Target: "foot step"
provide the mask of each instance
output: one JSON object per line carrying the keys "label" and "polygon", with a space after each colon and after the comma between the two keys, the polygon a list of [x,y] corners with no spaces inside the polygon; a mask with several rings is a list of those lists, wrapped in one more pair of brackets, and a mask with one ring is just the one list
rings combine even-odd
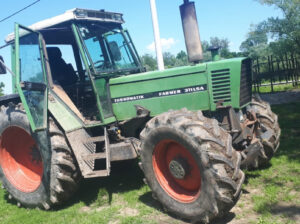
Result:
{"label": "foot step", "polygon": [[84,178],[88,178],[101,177],[109,176],[109,171],[107,170],[97,170],[99,171],[95,171],[88,173],[85,174]]}
{"label": "foot step", "polygon": [[86,160],[93,160],[100,159],[104,159],[106,158],[106,154],[105,152],[103,153],[98,153],[87,155],[82,156],[83,159]]}
{"label": "foot step", "polygon": [[98,136],[96,137],[91,137],[86,140],[85,143],[88,143],[93,142],[91,143],[100,142],[104,142],[105,140],[105,136]]}

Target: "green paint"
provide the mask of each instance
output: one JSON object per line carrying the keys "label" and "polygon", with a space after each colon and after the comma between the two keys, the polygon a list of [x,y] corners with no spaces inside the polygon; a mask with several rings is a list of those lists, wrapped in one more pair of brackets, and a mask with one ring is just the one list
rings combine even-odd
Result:
{"label": "green paint", "polygon": [[[101,120],[101,124],[85,125],[77,115],[58,97],[51,91],[51,99],[45,105],[66,132],[74,130],[83,127],[87,128],[99,125],[105,126],[116,121],[121,121],[130,119],[136,116],[136,112],[135,105],[139,105],[151,111],[151,116],[153,117],[170,110],[175,110],[183,108],[194,111],[198,110],[209,111],[217,111],[217,103],[221,103],[224,106],[231,106],[236,109],[244,108],[249,102],[244,105],[240,105],[241,68],[242,63],[245,58],[240,58],[225,60],[219,60],[219,56],[216,52],[212,52],[213,62],[175,68],[162,71],[158,71],[133,74],[124,73],[119,71],[111,73],[97,74],[87,48],[76,25],[76,21],[72,25],[72,29],[81,58],[85,67],[86,73],[91,81],[91,86],[95,95],[98,109],[98,119]],[[14,56],[12,62],[13,70],[17,75],[13,81],[21,98],[33,130],[37,130],[20,86],[19,38],[18,25],[16,25],[16,34],[15,49],[12,45],[12,53]],[[142,71],[140,60],[129,34],[126,30],[122,30],[122,34],[129,47],[129,53],[135,56],[134,61],[138,64],[137,68]],[[43,53],[40,41],[40,50],[45,81],[47,82]]]}
{"label": "green paint", "polygon": [[[15,83],[16,87],[28,118],[31,128],[34,132],[37,131],[43,130],[47,128],[47,100],[48,92],[47,88],[42,92],[40,93],[44,99],[38,102],[34,102],[38,107],[35,114],[32,114],[35,108],[33,108],[29,101],[28,103],[21,86],[21,79],[20,74],[21,76],[20,63],[20,29],[25,30],[28,34],[32,33],[36,33],[38,36],[38,42],[39,54],[41,58],[41,66],[43,79],[43,83],[47,83],[46,74],[44,66],[44,63],[41,39],[42,38],[40,34],[18,24],[15,24],[15,58],[13,62],[15,65],[15,72],[16,76]],[[36,95],[38,91],[30,90],[25,90],[28,92],[32,92],[32,94]],[[39,109],[43,108],[43,114],[39,118]],[[42,119],[42,123],[38,122],[41,117]],[[32,100],[35,101],[40,99],[36,98]],[[32,81],[28,80],[25,80],[29,83]],[[31,107],[28,107],[30,103]]]}
{"label": "green paint", "polygon": [[[104,95],[103,87],[103,83],[99,83],[101,82],[99,81],[95,84],[94,77],[90,69],[91,67],[90,65],[89,67],[88,59],[86,58],[87,54],[84,52],[88,52],[87,51],[83,42],[78,32],[78,30],[75,24],[72,24],[72,29],[75,36],[78,47],[86,69],[92,84],[93,91],[96,97],[97,105],[99,111],[99,115],[103,125],[110,123],[112,122],[110,121],[116,121],[112,113],[113,112],[109,113],[109,117],[106,108],[107,110],[106,100],[108,100],[109,99],[106,97],[107,91]],[[97,84],[99,87],[99,85],[103,88],[97,88]],[[103,82],[106,79],[102,79]],[[105,102],[102,103],[101,100]]]}
{"label": "green paint", "polygon": [[[112,98],[121,99],[128,97],[137,96],[146,98],[130,101],[113,103],[113,107],[114,113],[118,120],[126,120],[136,116],[135,105],[139,105],[144,107],[151,111],[151,116],[155,116],[171,109],[177,109],[186,108],[190,110],[208,110],[215,111],[217,107],[214,97],[214,90],[223,84],[224,79],[228,80],[229,91],[217,91],[218,97],[228,96],[231,101],[222,103],[225,106],[230,105],[235,108],[240,108],[240,100],[239,96],[240,90],[241,62],[246,58],[238,58],[204,64],[200,64],[192,66],[188,66],[160,71],[150,72],[116,78],[110,80],[110,89]],[[164,91],[180,89],[193,86],[201,86],[207,84],[207,90],[205,91],[156,97],[144,97],[151,93],[164,92]],[[212,74],[217,71],[221,71],[217,81],[214,81],[213,85]],[[222,72],[223,70],[227,70],[230,72]]]}
{"label": "green paint", "polygon": [[[110,86],[112,98],[119,98],[128,96],[141,95],[149,93],[158,92],[162,91],[162,94],[167,91],[176,89],[177,90],[188,87],[206,85],[207,83],[207,74],[202,72],[202,66],[186,67],[184,74],[182,68],[167,70],[164,72],[154,72],[153,75],[147,73],[119,78],[120,83],[116,86],[116,79],[110,82],[115,84]],[[171,109],[177,109],[186,108],[192,110],[196,110],[200,108],[207,110],[209,109],[208,89],[205,91],[201,92],[172,95],[161,97],[158,96],[134,101],[126,102],[114,103],[113,106],[114,113],[118,120],[125,120],[130,118],[136,116],[136,113],[134,105],[139,105],[144,107],[151,111],[151,116],[155,116]],[[130,83],[124,84],[124,82],[129,82],[131,79]],[[136,80],[145,80],[141,82]],[[128,77],[128,81],[124,80]]]}
{"label": "green paint", "polygon": [[102,122],[107,123],[107,119],[114,117],[112,110],[110,98],[107,86],[107,80],[103,78],[101,78],[93,80],[93,82],[97,91],[98,98],[100,99],[101,109],[104,121]]}
{"label": "green paint", "polygon": [[[220,61],[207,63],[207,71],[209,75],[209,78],[208,83],[211,90],[213,89],[212,80],[212,71],[216,71],[220,70],[229,69],[230,75],[230,91],[231,101],[222,103],[225,106],[231,106],[234,108],[239,109],[240,107],[239,103],[240,97],[239,98],[240,89],[241,67],[241,62],[246,58],[237,58],[235,59],[222,60]],[[215,111],[216,109],[216,103],[214,103],[213,98],[213,91],[210,91],[210,110]],[[223,81],[222,80],[220,81],[216,81],[215,83],[219,82]],[[221,85],[223,84],[218,84]]]}
{"label": "green paint", "polygon": [[220,59],[220,57],[219,50],[213,50],[211,51],[212,57],[212,61],[219,61]]}
{"label": "green paint", "polygon": [[127,34],[129,41],[128,43],[131,43],[130,47],[131,45],[133,49],[135,54],[137,57],[139,64],[139,65],[143,72],[144,70],[144,68],[142,68],[142,64],[141,59],[132,40],[132,39],[127,29],[123,29],[125,30],[123,31],[122,32]]}
{"label": "green paint", "polygon": [[175,75],[179,75],[189,73],[193,73],[202,72],[206,71],[206,64],[197,64],[199,65],[190,66],[186,66],[169,69],[162,71],[147,72],[145,73],[135,74],[126,76],[122,76],[117,78],[110,79],[110,85],[118,84],[143,80],[147,80],[152,79],[164,77],[170,77]]}
{"label": "green paint", "polygon": [[[11,67],[14,74],[16,74],[16,67],[15,52],[15,43],[11,44]],[[12,91],[14,94],[17,93],[16,82],[16,76],[14,75],[12,75]]]}
{"label": "green paint", "polygon": [[50,112],[55,118],[64,130],[67,132],[78,129],[83,127],[83,124],[77,116],[61,101],[59,97],[57,97],[51,90],[49,94],[48,108]]}
{"label": "green paint", "polygon": [[208,91],[198,93],[194,93],[178,95],[162,97],[154,98],[143,100],[139,100],[130,102],[113,104],[114,112],[118,120],[126,120],[136,116],[136,111],[134,105],[139,105],[151,111],[151,117],[155,116],[167,111],[172,110],[178,110],[182,108],[186,108],[193,111],[199,110],[201,107],[204,111],[209,109],[208,98]]}

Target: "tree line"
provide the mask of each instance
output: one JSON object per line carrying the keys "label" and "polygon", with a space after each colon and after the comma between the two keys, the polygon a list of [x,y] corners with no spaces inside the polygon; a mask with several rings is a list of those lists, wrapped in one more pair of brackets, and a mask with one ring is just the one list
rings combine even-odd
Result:
{"label": "tree line", "polygon": [[[210,41],[205,41],[207,40],[202,41],[203,55],[203,62],[206,62],[211,61],[211,52],[209,51],[209,47],[214,46],[218,46],[219,48],[220,54],[222,58],[231,58],[235,57],[246,56],[247,55],[243,52],[231,52],[229,48],[229,40],[226,38],[212,37],[211,36]],[[163,55],[164,63],[166,68],[170,68],[175,67],[189,65],[187,53],[185,51],[181,50],[180,52],[175,55],[169,52],[164,52]],[[156,59],[153,55],[149,54],[144,54],[141,58],[144,65],[147,71],[152,71],[157,69]]]}
{"label": "tree line", "polygon": [[265,5],[274,6],[282,12],[283,16],[282,18],[274,17],[269,18],[259,23],[260,24],[251,25],[250,30],[245,41],[240,45],[240,50],[245,53],[250,57],[254,59],[259,57],[263,57],[267,58],[270,54],[279,59],[283,59],[286,54],[298,56],[300,55],[300,0],[255,0]]}
{"label": "tree line", "polygon": [[[280,10],[282,13],[282,18],[276,17],[271,17],[257,24],[252,24],[246,38],[242,43],[240,47],[240,52],[231,52],[229,49],[229,40],[226,38],[211,37],[209,41],[202,41],[203,53],[204,58],[203,62],[211,61],[211,52],[207,49],[211,46],[216,46],[220,47],[220,52],[221,58],[245,57],[249,57],[256,60],[258,58],[267,60],[270,55],[276,59],[281,60],[285,60],[286,55],[292,55],[292,57],[300,57],[300,0],[253,0],[259,2],[264,5],[273,6]],[[181,51],[175,55],[165,51],[163,55],[165,66],[167,68],[189,65],[188,58],[185,51]],[[157,69],[156,58],[150,54],[144,54],[141,58],[144,65],[148,72]],[[0,86],[0,96],[3,95],[4,84],[1,81]]]}
{"label": "tree line", "polygon": [[[267,60],[270,55],[279,60],[284,60],[287,54],[296,57],[300,57],[300,0],[253,0],[259,2],[264,5],[272,6],[278,9],[282,12],[282,18],[276,17],[271,17],[257,24],[252,24],[245,40],[241,43],[240,52],[231,52],[229,49],[229,40],[226,38],[211,37],[210,41],[202,41],[204,61],[203,62],[211,61],[211,52],[207,49],[211,46],[216,46],[220,47],[220,54],[223,59],[238,57],[249,57],[256,60],[258,58]],[[174,55],[169,52],[165,52],[163,56],[166,68],[181,66],[189,64],[186,52],[181,50],[178,54]],[[142,56],[142,60],[147,70],[157,70],[155,57],[150,54],[146,54]]]}

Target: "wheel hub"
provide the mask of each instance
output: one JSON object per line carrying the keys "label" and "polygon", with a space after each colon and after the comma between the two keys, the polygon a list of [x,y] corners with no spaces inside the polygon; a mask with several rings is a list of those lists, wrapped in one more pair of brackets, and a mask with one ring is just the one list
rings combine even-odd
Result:
{"label": "wheel hub", "polygon": [[153,169],[157,180],[166,193],[174,199],[182,203],[189,203],[196,200],[199,196],[201,191],[201,176],[200,171],[198,165],[190,151],[181,144],[175,140],[168,139],[164,139],[156,144],[152,157]]}
{"label": "wheel hub", "polygon": [[4,130],[0,138],[0,165],[6,178],[10,184],[20,191],[27,193],[35,192],[38,188],[42,182],[43,172],[43,163],[41,155],[36,143],[32,136],[24,129],[21,127],[15,126],[11,126]]}
{"label": "wheel hub", "polygon": [[175,158],[177,159],[173,159],[169,164],[169,170],[173,177],[177,179],[184,179],[188,172],[188,165],[186,161],[182,158]]}

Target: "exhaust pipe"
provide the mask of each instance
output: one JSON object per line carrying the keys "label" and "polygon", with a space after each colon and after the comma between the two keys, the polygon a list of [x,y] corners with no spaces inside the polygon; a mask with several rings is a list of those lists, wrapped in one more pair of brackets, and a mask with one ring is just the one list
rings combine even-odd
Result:
{"label": "exhaust pipe", "polygon": [[212,61],[219,61],[220,59],[220,55],[219,51],[220,47],[216,46],[212,46],[207,49],[210,51],[211,51]]}
{"label": "exhaust pipe", "polygon": [[203,58],[203,52],[200,37],[197,19],[196,14],[195,6],[194,2],[189,2],[189,0],[184,0],[184,3],[180,6],[180,10],[182,22],[183,29],[185,40],[186,46],[189,62],[192,62],[196,63],[200,62]]}

